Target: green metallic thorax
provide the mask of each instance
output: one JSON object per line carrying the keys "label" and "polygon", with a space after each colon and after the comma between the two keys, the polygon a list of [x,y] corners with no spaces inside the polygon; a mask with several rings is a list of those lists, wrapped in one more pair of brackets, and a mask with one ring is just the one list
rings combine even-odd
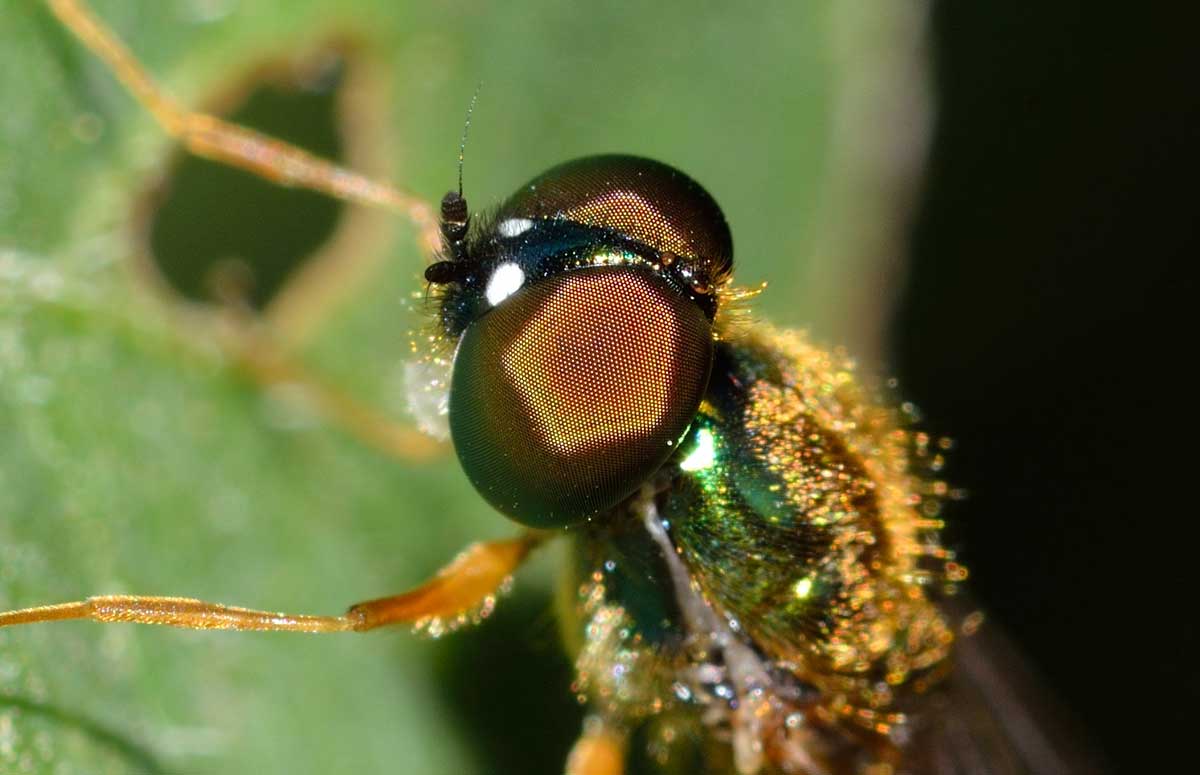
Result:
{"label": "green metallic thorax", "polygon": [[[924,481],[910,472],[913,437],[898,418],[852,377],[852,365],[809,345],[799,334],[770,331],[719,344],[705,400],[674,456],[640,496],[576,532],[572,591],[579,695],[610,720],[634,726],[639,719],[711,715],[723,695],[697,677],[709,663],[721,667],[727,660],[698,648],[717,642],[712,632],[694,632],[667,566],[686,574],[691,597],[717,615],[722,631],[747,645],[772,680],[768,689],[823,717],[820,728],[842,719],[884,734],[902,723],[909,683],[943,663],[953,637],[923,588],[931,581],[946,581],[940,568],[925,568],[926,554],[939,549],[935,528],[914,509],[924,499],[937,506]],[[646,531],[647,512],[662,522],[676,556],[669,562]],[[736,725],[735,701],[725,717]]]}
{"label": "green metallic thorax", "polygon": [[679,475],[661,501],[660,512],[669,524],[672,539],[701,586],[769,655],[794,661],[818,655],[840,620],[853,613],[855,586],[867,583],[878,532],[874,487],[861,463],[788,385],[777,356],[752,345],[726,345],[719,350],[709,393],[677,460]]}

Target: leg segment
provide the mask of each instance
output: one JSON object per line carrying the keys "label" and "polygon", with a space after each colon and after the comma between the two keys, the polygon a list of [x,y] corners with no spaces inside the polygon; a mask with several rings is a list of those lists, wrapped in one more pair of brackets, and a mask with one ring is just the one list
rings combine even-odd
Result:
{"label": "leg segment", "polygon": [[545,540],[546,534],[528,533],[516,539],[473,544],[428,582],[406,593],[353,605],[343,616],[325,616],[268,612],[223,605],[187,598],[118,595],[92,597],[82,601],[24,609],[0,613],[0,627],[72,619],[88,619],[104,623],[121,622],[163,625],[189,629],[211,629],[321,633],[369,630],[391,624],[456,617],[485,603],[522,563],[532,549]]}
{"label": "leg segment", "polygon": [[626,737],[606,725],[598,718],[590,717],[585,721],[583,733],[573,746],[566,763],[566,775],[623,775],[626,745]]}
{"label": "leg segment", "polygon": [[257,333],[251,320],[236,328],[225,343],[226,350],[238,368],[257,384],[267,389],[293,385],[302,387],[304,397],[323,417],[370,447],[407,463],[440,458],[446,452],[446,444],[412,428],[404,426],[373,408],[366,405],[305,369],[272,344],[265,333]]}
{"label": "leg segment", "polygon": [[197,155],[243,169],[283,185],[307,188],[350,202],[384,207],[406,215],[420,230],[422,248],[428,259],[436,254],[442,244],[438,221],[432,208],[420,198],[390,185],[372,180],[313,155],[299,148],[210,115],[189,111],[165,93],[112,31],[100,21],[82,0],[46,0],[50,9],[65,27],[102,60],[167,133]]}

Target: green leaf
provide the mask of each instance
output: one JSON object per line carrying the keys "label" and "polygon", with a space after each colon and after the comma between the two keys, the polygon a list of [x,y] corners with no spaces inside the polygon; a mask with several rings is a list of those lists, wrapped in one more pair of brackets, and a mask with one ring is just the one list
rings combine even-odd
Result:
{"label": "green leaf", "polygon": [[[513,530],[475,495],[452,460],[403,466],[249,383],[146,282],[128,226],[172,145],[91,56],[31,0],[4,0],[0,13],[0,468],[0,610],[108,593],[174,594],[294,612],[337,613],[356,600],[392,593],[419,582],[471,540],[508,535]],[[170,91],[191,105],[243,75],[252,64],[339,31],[361,39],[387,72],[371,110],[388,145],[392,178],[432,201],[453,184],[463,113],[477,81],[484,81],[466,156],[466,190],[475,207],[494,201],[553,163],[592,152],[625,151],[660,158],[687,170],[716,194],[733,226],[741,282],[772,281],[758,308],[784,325],[814,322],[824,338],[873,347],[886,309],[880,270],[896,251],[862,252],[860,236],[895,213],[873,199],[859,222],[848,202],[879,181],[847,184],[830,165],[854,156],[837,135],[857,113],[835,110],[834,87],[845,80],[844,47],[905,53],[914,36],[890,14],[864,19],[832,11],[833,2],[757,4],[753,12],[717,3],[606,4],[275,0],[110,1],[95,6]],[[435,643],[398,630],[355,636],[204,633],[73,622],[0,630],[0,772],[554,772],[581,717],[568,693],[569,668],[556,647],[549,600],[554,551],[518,579],[519,593],[479,630]],[[419,319],[420,261],[410,227],[401,223],[389,245],[367,245],[376,259],[351,298],[322,318],[303,357],[312,367],[393,413],[404,411],[396,383]]]}

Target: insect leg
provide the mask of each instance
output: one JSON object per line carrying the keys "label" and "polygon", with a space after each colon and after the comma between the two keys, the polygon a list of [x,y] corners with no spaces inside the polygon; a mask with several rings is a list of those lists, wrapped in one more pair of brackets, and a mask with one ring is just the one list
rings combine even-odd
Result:
{"label": "insect leg", "polygon": [[590,717],[585,721],[583,733],[574,745],[568,757],[565,771],[567,775],[623,775],[626,745],[625,736],[603,723],[598,717]]}
{"label": "insect leg", "polygon": [[473,544],[461,553],[431,580],[409,592],[356,604],[350,608],[345,616],[354,620],[356,630],[367,630],[388,624],[450,618],[477,608],[498,591],[526,558],[530,552],[549,537],[550,533],[530,531],[515,539]]}
{"label": "insect leg", "polygon": [[402,424],[348,394],[309,371],[271,342],[265,334],[254,333],[251,322],[237,327],[225,346],[226,351],[238,369],[264,389],[296,386],[300,388],[302,397],[325,419],[373,449],[400,460],[411,462],[440,458],[446,451],[446,444],[415,429]]}
{"label": "insect leg", "polygon": [[103,22],[98,19],[83,0],[46,0],[50,9],[66,28],[107,65],[140,104],[146,108],[165,131],[196,155],[243,169],[283,185],[307,188],[350,202],[384,207],[406,216],[419,230],[422,249],[428,260],[440,249],[441,237],[438,220],[432,208],[421,198],[391,185],[373,180],[286,143],[211,115],[190,111],[164,92],[129,50]]}
{"label": "insect leg", "polygon": [[546,534],[528,533],[515,539],[473,544],[423,585],[400,595],[354,604],[341,617],[259,611],[187,598],[120,595],[91,597],[85,600],[0,613],[0,627],[72,619],[86,619],[107,623],[119,622],[163,625],[189,629],[216,629],[250,631],[275,631],[315,633],[364,631],[391,624],[457,617],[484,604],[522,563],[532,549],[545,540]]}

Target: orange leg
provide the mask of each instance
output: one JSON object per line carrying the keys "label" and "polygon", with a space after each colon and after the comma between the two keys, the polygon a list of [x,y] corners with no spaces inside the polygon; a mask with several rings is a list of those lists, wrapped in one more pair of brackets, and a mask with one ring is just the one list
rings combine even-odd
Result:
{"label": "orange leg", "polygon": [[119,595],[91,597],[85,600],[0,613],[0,627],[72,619],[87,619],[104,623],[121,622],[164,625],[189,629],[211,629],[321,633],[369,630],[390,624],[407,623],[430,626],[434,632],[441,631],[443,622],[451,622],[493,604],[495,595],[534,548],[545,539],[546,534],[528,533],[516,539],[475,544],[469,547],[428,582],[406,593],[352,605],[341,617],[259,611],[185,598]]}
{"label": "orange leg", "polygon": [[410,427],[404,426],[377,410],[363,403],[309,371],[273,344],[265,332],[259,333],[254,321],[245,321],[233,329],[226,344],[226,351],[237,367],[255,382],[266,389],[298,385],[304,398],[326,420],[333,423],[370,447],[398,459],[411,462],[440,458],[446,452],[446,444]]}
{"label": "orange leg", "polygon": [[288,144],[213,116],[187,110],[164,92],[116,35],[80,0],[46,0],[48,6],[65,27],[106,64],[140,104],[144,106],[167,133],[197,155],[243,169],[283,185],[307,188],[350,202],[384,207],[405,215],[420,231],[422,248],[429,259],[440,249],[441,241],[438,219],[430,206],[417,196],[385,183],[377,182]]}
{"label": "orange leg", "polygon": [[574,745],[568,757],[566,765],[566,775],[623,775],[626,744],[625,737],[603,723],[600,719],[593,717],[585,721],[583,733]]}

